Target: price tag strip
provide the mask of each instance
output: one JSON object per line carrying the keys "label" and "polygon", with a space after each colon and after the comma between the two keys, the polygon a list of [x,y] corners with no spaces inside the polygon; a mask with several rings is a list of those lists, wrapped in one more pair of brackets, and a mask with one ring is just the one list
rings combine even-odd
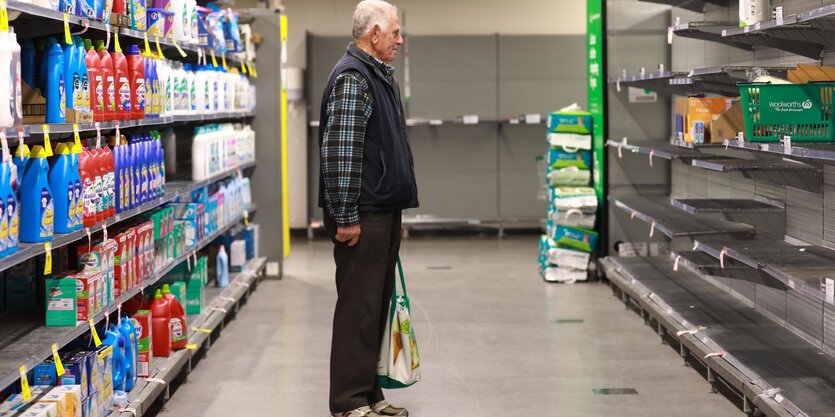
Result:
{"label": "price tag strip", "polygon": [[156,383],[164,385],[167,385],[167,382],[165,380],[157,378],[144,378],[145,381],[149,383]]}
{"label": "price tag strip", "polygon": [[214,307],[213,306],[212,311],[219,311],[223,313],[224,314],[228,314],[228,310],[224,308],[218,307]]}
{"label": "price tag strip", "polygon": [[100,347],[102,343],[97,332],[93,318],[90,318],[88,321],[89,326],[94,343],[95,347]]}
{"label": "price tag strip", "polygon": [[721,351],[719,352],[710,353],[706,355],[705,355],[704,359],[708,359],[712,357],[723,357],[727,354],[726,353],[725,351]]}
{"label": "price tag strip", "polygon": [[32,396],[29,386],[29,383],[27,373],[27,369],[25,365],[21,365],[19,368],[21,391],[24,401],[28,402],[31,400]]}
{"label": "price tag strip", "polygon": [[202,328],[198,328],[194,326],[192,326],[191,329],[196,332],[199,332],[209,334],[212,332],[210,329]]}
{"label": "price tag strip", "polygon": [[44,245],[45,256],[44,267],[44,275],[52,275],[52,261],[51,242],[45,242]]}
{"label": "price tag strip", "polygon": [[52,349],[53,361],[54,361],[58,377],[62,376],[66,373],[59,354],[57,344],[52,344],[51,349]]}
{"label": "price tag strip", "polygon": [[678,272],[679,268],[679,264],[681,257],[681,255],[677,255],[674,262],[673,270],[674,272]]}

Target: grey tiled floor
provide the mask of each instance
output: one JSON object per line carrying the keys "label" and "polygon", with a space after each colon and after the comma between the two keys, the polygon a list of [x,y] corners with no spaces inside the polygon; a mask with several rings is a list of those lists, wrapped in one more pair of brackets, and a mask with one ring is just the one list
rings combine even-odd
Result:
{"label": "grey tiled floor", "polygon": [[[692,369],[683,367],[678,354],[660,341],[635,313],[627,312],[608,287],[600,284],[552,285],[541,282],[536,271],[536,237],[497,238],[414,238],[405,242],[402,251],[412,303],[412,313],[421,354],[423,380],[410,389],[387,392],[390,401],[409,407],[413,417],[544,416],[577,417],[602,416],[646,417],[707,416],[742,416],[741,412],[722,396],[708,393],[708,384]],[[188,379],[173,396],[161,416],[327,416],[328,368],[331,317],[335,296],[330,242],[293,241],[293,253],[285,265],[285,280],[265,282]],[[602,396],[593,394],[593,388],[636,388],[638,395]],[[583,324],[554,324],[555,319],[583,319]]]}

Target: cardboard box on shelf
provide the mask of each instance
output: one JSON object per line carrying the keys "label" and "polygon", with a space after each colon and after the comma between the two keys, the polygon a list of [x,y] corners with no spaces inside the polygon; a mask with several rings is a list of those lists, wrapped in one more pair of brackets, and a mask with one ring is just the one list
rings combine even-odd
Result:
{"label": "cardboard box on shelf", "polygon": [[[43,97],[39,89],[33,89],[25,83],[21,83],[21,88],[23,108],[23,124],[42,124],[46,122],[46,98]],[[92,112],[83,112],[72,109],[66,109],[65,118],[65,123],[76,123],[93,122],[93,117]]]}
{"label": "cardboard box on shelf", "polygon": [[675,100],[676,134],[688,142],[695,143],[703,143],[706,139],[702,133],[710,128],[710,123],[714,117],[720,115],[731,108],[734,100],[738,101],[738,98],[734,99],[725,97],[677,97]]}
{"label": "cardboard box on shelf", "polygon": [[810,64],[805,64],[797,63],[795,70],[788,70],[788,81],[797,84],[802,84],[810,82],[828,82],[835,81],[835,67],[821,66]]}
{"label": "cardboard box on shelf", "polygon": [[137,339],[137,355],[138,359],[136,373],[137,377],[150,377],[150,373],[152,368],[153,353],[152,344],[152,337],[151,314],[149,310],[140,310],[130,318],[136,329]]}
{"label": "cardboard box on shelf", "polygon": [[722,143],[726,140],[731,140],[736,139],[737,133],[745,130],[742,108],[741,104],[739,100],[735,100],[730,108],[721,114],[713,118],[710,123],[709,130],[709,143]]}
{"label": "cardboard box on shelf", "polygon": [[78,314],[77,301],[77,291],[75,274],[70,273],[56,278],[45,278],[46,318],[45,322],[46,326],[75,326]]}

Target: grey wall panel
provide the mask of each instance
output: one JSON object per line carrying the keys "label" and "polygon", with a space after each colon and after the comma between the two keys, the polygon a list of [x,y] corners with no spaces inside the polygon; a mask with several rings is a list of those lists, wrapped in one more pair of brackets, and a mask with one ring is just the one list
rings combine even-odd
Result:
{"label": "grey wall panel", "polygon": [[498,215],[498,205],[497,130],[493,124],[483,124],[476,126],[447,126],[433,127],[423,126],[410,128],[410,133],[420,197],[421,208],[409,212],[413,214],[424,214],[446,217],[470,219],[496,219]]}
{"label": "grey wall panel", "polygon": [[831,245],[835,243],[835,165],[827,164],[823,164],[824,182],[823,192],[824,218],[824,234],[823,239]]}
{"label": "grey wall panel", "polygon": [[735,280],[731,280],[731,288],[734,292],[743,297],[751,303],[755,303],[756,297],[757,285],[753,283],[747,281],[739,280],[733,279]]}
{"label": "grey wall panel", "polygon": [[805,241],[810,243],[819,245],[823,243],[823,198],[822,194],[808,192],[796,189],[792,187],[787,187],[786,212],[786,234],[791,237]]}
{"label": "grey wall panel", "polygon": [[707,198],[723,199],[732,198],[731,187],[731,182],[729,176],[722,174],[724,173],[710,171],[706,171]]}
{"label": "grey wall panel", "polygon": [[738,176],[730,176],[730,187],[733,198],[752,199],[756,196],[756,182],[746,178]]}
{"label": "grey wall panel", "polygon": [[835,349],[835,306],[824,302],[824,319],[823,332],[824,344],[831,349]]}
{"label": "grey wall panel", "polygon": [[562,36],[558,38],[547,36],[502,35],[498,39],[499,54],[498,61],[498,68],[501,80],[528,80],[532,81],[551,80],[575,80],[579,77],[585,79],[586,63],[586,36]]}
{"label": "grey wall panel", "polygon": [[541,179],[536,158],[545,152],[545,144],[542,126],[538,125],[503,125],[499,133],[498,169],[499,185],[499,215],[503,218],[532,219],[539,219],[546,210],[546,201],[537,198],[541,185]]}
{"label": "grey wall panel", "polygon": [[756,306],[771,314],[775,318],[781,321],[781,323],[785,323],[786,315],[786,309],[787,295],[785,290],[777,289],[758,285],[756,293]]}
{"label": "grey wall panel", "polygon": [[409,114],[412,118],[444,118],[448,119],[467,114],[474,114],[485,120],[495,120],[497,115],[497,96],[495,80],[446,80],[442,81],[412,80],[412,97]]}
{"label": "grey wall panel", "polygon": [[587,108],[587,90],[585,77],[572,80],[549,80],[537,81],[517,80],[499,81],[499,117],[504,118],[530,113],[545,114],[576,102],[583,108]]}
{"label": "grey wall panel", "polygon": [[810,337],[818,341],[822,341],[823,309],[823,302],[810,299],[808,296],[800,295],[794,291],[789,291],[787,301],[787,322]]}
{"label": "grey wall panel", "polygon": [[[497,46],[496,36],[488,35],[476,36],[414,36],[409,38],[410,59],[410,72],[413,80],[438,80],[442,81],[455,80],[465,81],[472,80],[495,80],[497,72],[496,50]],[[531,59],[529,54],[526,58]]]}

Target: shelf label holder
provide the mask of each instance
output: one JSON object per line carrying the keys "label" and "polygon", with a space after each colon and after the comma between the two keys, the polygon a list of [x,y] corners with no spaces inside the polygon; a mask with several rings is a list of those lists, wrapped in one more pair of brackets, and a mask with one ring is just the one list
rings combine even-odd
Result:
{"label": "shelf label holder", "polygon": [[25,365],[21,365],[19,368],[20,379],[21,391],[24,401],[30,401],[32,397],[27,374],[27,369]]}
{"label": "shelf label holder", "polygon": [[59,377],[63,376],[66,372],[61,360],[58,350],[57,344],[53,343],[51,347],[52,351],[53,358],[56,368],[58,378]]}

